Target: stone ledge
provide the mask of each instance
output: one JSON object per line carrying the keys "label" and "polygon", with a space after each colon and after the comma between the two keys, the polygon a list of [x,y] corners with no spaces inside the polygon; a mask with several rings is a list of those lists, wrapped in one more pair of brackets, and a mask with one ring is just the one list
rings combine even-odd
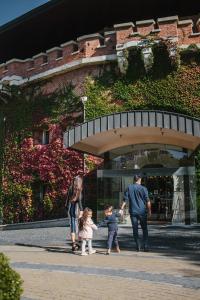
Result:
{"label": "stone ledge", "polygon": [[79,50],[72,52],[71,55],[74,55],[80,53],[80,50]]}
{"label": "stone ledge", "polygon": [[63,56],[59,56],[61,57],[56,58],[56,61],[62,60],[63,58]]}
{"label": "stone ledge", "polygon": [[106,31],[105,33],[104,31],[104,36],[111,35],[113,35],[117,33],[114,31]]}
{"label": "stone ledge", "polygon": [[42,56],[47,56],[47,54],[42,52],[38,54],[34,56],[33,55],[33,59],[35,59]]}
{"label": "stone ledge", "polygon": [[28,68],[27,71],[31,71],[35,69],[35,67],[30,67],[32,68]]}
{"label": "stone ledge", "polygon": [[59,47],[54,47],[46,51],[47,54],[53,52],[54,51],[58,51],[63,49]]}
{"label": "stone ledge", "polygon": [[200,32],[196,32],[198,33],[193,33],[188,36],[191,37],[200,36]]}
{"label": "stone ledge", "polygon": [[184,20],[178,21],[178,25],[184,25],[193,24],[193,20],[191,19],[187,19],[189,20]]}
{"label": "stone ledge", "polygon": [[132,23],[134,22],[126,22],[128,23],[115,24],[113,27],[117,29],[117,28],[130,27],[134,27],[136,26]]}
{"label": "stone ledge", "polygon": [[101,45],[96,47],[98,48],[96,49],[102,48],[106,48],[108,46],[106,45]]}
{"label": "stone ledge", "polygon": [[[48,78],[54,75],[63,74],[61,73],[72,71],[72,70],[80,68],[84,66],[91,65],[100,64],[106,62],[114,61],[117,59],[116,54],[110,54],[108,55],[104,55],[92,57],[78,59],[60,66],[55,67],[55,68],[44,71],[41,73],[37,74],[27,77],[23,78],[19,83],[19,85],[25,83]],[[4,80],[4,76],[1,80],[0,78],[0,83]],[[79,51],[71,54],[72,55],[78,53],[79,53]],[[28,71],[35,69],[33,68]]]}
{"label": "stone ledge", "polygon": [[65,47],[71,45],[78,45],[77,42],[74,41],[74,40],[70,40],[72,41],[66,42],[60,45],[61,47]]}
{"label": "stone ledge", "polygon": [[0,231],[11,230],[29,229],[38,228],[58,227],[64,227],[70,224],[68,218],[62,218],[60,219],[48,220],[32,222],[22,223],[18,223],[10,224],[0,225]]}
{"label": "stone ledge", "polygon": [[173,21],[178,21],[178,16],[172,16],[168,17],[158,18],[157,21],[159,23]]}
{"label": "stone ledge", "polygon": [[140,25],[138,26],[142,25],[155,24],[155,21],[152,19],[148,19],[150,20],[146,20],[136,21],[136,26],[137,26]]}
{"label": "stone ledge", "polygon": [[196,23],[197,26],[200,22],[200,18],[199,18]]}
{"label": "stone ledge", "polygon": [[0,68],[7,66],[6,65],[6,63],[2,63],[1,65],[0,63]]}
{"label": "stone ledge", "polygon": [[41,66],[42,66],[48,65],[48,62],[44,62],[46,63],[42,63]]}
{"label": "stone ledge", "polygon": [[98,33],[93,33],[95,34],[84,35],[77,38],[77,40],[78,42],[89,39],[95,39],[96,38],[103,39],[103,36],[102,35]]}
{"label": "stone ledge", "polygon": [[158,33],[162,30],[160,29],[153,29],[153,31],[152,29],[150,33]]}
{"label": "stone ledge", "polygon": [[17,62],[22,63],[25,61],[20,59],[14,58],[6,62],[6,66],[8,64]]}
{"label": "stone ledge", "polygon": [[140,35],[141,34],[137,31],[132,33],[128,36],[132,37]]}

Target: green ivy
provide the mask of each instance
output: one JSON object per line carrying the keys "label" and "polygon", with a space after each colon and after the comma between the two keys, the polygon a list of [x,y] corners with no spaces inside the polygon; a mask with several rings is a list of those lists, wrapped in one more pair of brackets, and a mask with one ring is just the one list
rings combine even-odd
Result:
{"label": "green ivy", "polygon": [[[154,61],[152,69],[148,74],[145,71],[142,60],[141,49],[136,47],[129,51],[128,59],[129,63],[126,75],[121,75],[115,71],[114,64],[110,72],[106,71],[99,78],[87,78],[85,85],[85,93],[88,97],[86,115],[86,120],[90,120],[100,116],[116,112],[140,109],[164,110],[188,115],[199,118],[200,116],[200,68],[196,57],[194,61],[188,60],[186,64],[185,56],[181,52],[181,65],[179,65],[179,52],[174,61],[170,60],[167,48],[164,44],[153,47]],[[197,177],[198,187],[200,187],[200,156],[198,153],[197,164]],[[200,221],[200,189],[198,188],[197,198],[198,202],[198,216]],[[194,53],[199,53],[196,48]]]}
{"label": "green ivy", "polygon": [[196,70],[191,74],[191,68],[187,67],[180,67],[179,71],[171,73],[164,77],[157,79],[150,75],[137,80],[130,82],[130,78],[120,77],[116,78],[109,86],[108,83],[104,84],[100,77],[95,79],[88,78],[85,84],[85,92],[88,97],[86,116],[88,120],[107,114],[122,111],[138,109],[158,109],[176,112],[198,117],[200,116],[200,69]]}
{"label": "green ivy", "polygon": [[[152,47],[153,53],[153,62],[152,69],[146,73],[143,61],[143,56],[141,48],[135,47],[129,50],[126,56],[128,59],[128,67],[126,75],[120,75],[116,63],[111,63],[109,72],[107,65],[102,68],[102,74],[97,78],[88,77],[85,83],[85,94],[88,98],[86,105],[86,119],[90,120],[100,116],[117,112],[138,109],[158,109],[182,113],[200,118],[200,69],[199,64],[200,60],[199,49],[195,44],[180,52],[181,64],[179,67],[179,53],[177,53],[174,62],[169,56],[169,45],[165,42],[159,43],[154,43]],[[5,86],[0,93],[0,160],[1,168],[0,179],[2,183],[3,167],[2,163],[5,149],[5,135],[12,134],[14,140],[19,144],[22,139],[32,134],[32,130],[36,124],[41,124],[41,119],[48,118],[48,123],[54,123],[59,122],[63,116],[83,109],[80,99],[74,92],[74,87],[70,84],[66,86],[60,86],[59,89],[50,95],[45,94],[42,85],[10,86]],[[47,200],[47,208],[50,204]],[[6,116],[6,122],[3,121]]]}
{"label": "green ivy", "polygon": [[[17,188],[11,182],[9,198],[3,194],[3,187],[2,189],[3,178],[5,174],[4,158],[7,150],[7,138],[10,142],[10,144],[14,145],[19,149],[24,138],[30,137],[33,135],[33,131],[39,129],[45,129],[46,126],[60,122],[61,124],[64,117],[75,111],[78,112],[82,111],[82,104],[79,97],[74,93],[74,86],[71,84],[60,86],[58,90],[50,94],[46,94],[44,87],[49,82],[43,82],[43,84],[29,84],[24,86],[4,85],[0,92],[0,213],[2,210],[2,206],[6,204],[5,201],[17,202],[16,196],[20,199],[20,192],[18,189],[17,193],[13,192],[13,188]],[[9,221],[13,223],[14,215],[10,213]],[[0,214],[0,222],[1,220],[1,213]],[[43,120],[47,120],[44,123]]]}
{"label": "green ivy", "polygon": [[20,300],[20,297],[23,291],[22,286],[22,281],[20,275],[9,266],[9,261],[7,257],[2,253],[0,253],[0,299],[5,300]]}
{"label": "green ivy", "polygon": [[186,65],[190,64],[191,65],[200,64],[200,50],[197,46],[196,44],[190,44],[186,49],[182,50],[180,56],[181,54],[181,59],[183,64]]}
{"label": "green ivy", "polygon": [[143,61],[143,57],[142,53],[141,48],[137,47],[133,47],[135,48],[130,49],[128,55],[128,68],[126,76],[126,79],[130,79],[130,81],[135,80],[136,80],[143,77],[145,74],[145,69]]}

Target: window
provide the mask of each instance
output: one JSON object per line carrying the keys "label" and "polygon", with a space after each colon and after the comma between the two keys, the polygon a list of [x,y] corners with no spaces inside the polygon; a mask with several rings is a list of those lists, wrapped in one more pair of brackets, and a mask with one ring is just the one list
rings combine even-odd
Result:
{"label": "window", "polygon": [[42,132],[42,144],[44,145],[49,144],[49,131],[45,130]]}

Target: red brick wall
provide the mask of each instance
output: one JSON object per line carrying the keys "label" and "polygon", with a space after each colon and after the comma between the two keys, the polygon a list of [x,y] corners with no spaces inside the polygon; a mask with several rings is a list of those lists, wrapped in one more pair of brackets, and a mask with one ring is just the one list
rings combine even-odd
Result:
{"label": "red brick wall", "polygon": [[[6,76],[10,76],[15,75],[20,76],[23,78],[29,78],[32,76],[42,74],[42,73],[55,68],[63,66],[66,64],[77,62],[81,64],[81,59],[105,55],[116,54],[116,45],[123,44],[130,41],[136,41],[141,39],[140,35],[152,35],[164,38],[171,37],[176,38],[178,45],[188,45],[194,43],[200,44],[200,21],[193,25],[193,21],[188,19],[180,21],[176,15],[175,17],[163,18],[158,19],[156,23],[154,20],[140,21],[136,22],[136,24],[130,23],[114,25],[113,31],[109,32],[106,32],[104,36],[97,34],[93,34],[81,37],[77,39],[77,42],[71,42],[60,45],[60,47],[51,49],[45,53],[32,58],[31,60],[26,60],[22,61],[12,60],[4,64],[0,65],[0,80]],[[43,63],[43,57],[47,56],[47,63]],[[70,76],[74,77],[74,71],[70,71]],[[196,25],[195,29],[199,32],[193,32],[193,26]],[[76,44],[77,46],[77,51],[74,51]],[[60,55],[58,58],[58,52]]]}

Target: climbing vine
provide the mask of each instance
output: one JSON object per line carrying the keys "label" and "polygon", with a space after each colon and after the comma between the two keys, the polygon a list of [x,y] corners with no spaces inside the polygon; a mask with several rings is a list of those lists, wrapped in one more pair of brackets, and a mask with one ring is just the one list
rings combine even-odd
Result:
{"label": "climbing vine", "polygon": [[189,66],[181,66],[178,71],[170,73],[164,77],[155,79],[154,75],[145,75],[138,79],[133,79],[131,82],[130,73],[127,73],[127,77],[115,78],[110,84],[106,83],[100,78],[92,79],[94,78],[87,78],[85,85],[85,90],[88,97],[88,101],[86,105],[87,117],[88,120],[96,117],[114,112],[138,109],[157,109],[171,111],[179,113],[182,113],[193,116],[200,117],[200,66],[197,65],[192,68]]}
{"label": "climbing vine", "polygon": [[[48,95],[45,89],[46,82],[42,85],[11,86],[5,85],[0,93],[0,218],[3,213],[4,222],[18,222],[62,216],[64,209],[64,202],[67,190],[73,176],[83,172],[83,155],[75,151],[63,148],[62,132],[67,128],[82,121],[82,105],[71,84],[62,87]],[[179,51],[176,44],[168,40],[158,40],[145,37],[142,44],[125,51],[119,59],[118,63],[121,63],[121,72],[115,63],[110,65],[110,70],[106,69],[99,78],[89,77],[84,82],[84,93],[88,98],[86,105],[86,119],[90,120],[100,116],[112,113],[137,109],[157,109],[183,113],[191,116],[200,117],[200,50],[196,45],[192,45],[186,49]],[[86,172],[90,171],[98,164],[103,162],[89,155],[85,159]],[[50,143],[43,145],[36,141],[36,136],[44,130],[49,131]],[[41,190],[41,183],[44,195],[43,200],[37,198]],[[200,159],[199,153],[197,159],[197,180],[199,180],[198,172]]]}
{"label": "climbing vine", "polygon": [[[175,44],[166,41],[161,43],[154,43],[152,47],[153,59],[150,63],[151,67],[148,71],[145,69],[143,55],[141,47],[133,47],[128,54],[128,65],[126,74],[119,74],[118,70],[113,65],[110,71],[105,71],[103,75],[97,78],[88,78],[85,82],[85,93],[88,97],[86,108],[86,118],[89,120],[107,114],[116,112],[133,110],[138,109],[151,109],[164,110],[188,115],[200,118],[200,51],[198,47],[193,46],[181,51],[177,49]],[[197,171],[197,183],[199,184],[200,154],[198,154],[196,167]],[[200,191],[198,186],[197,192],[198,206],[198,216],[200,220]]]}
{"label": "climbing vine", "polygon": [[[82,154],[68,149],[63,149],[62,133],[66,126],[70,127],[76,122],[81,121],[82,116],[81,112],[82,108],[79,97],[75,95],[72,85],[67,85],[49,95],[44,92],[44,86],[4,86],[0,93],[1,118],[2,132],[0,139],[1,147],[1,191],[0,195],[1,205],[0,213],[6,223],[21,222],[52,217],[61,216],[65,213],[64,206],[66,193],[73,176],[83,172],[83,163]],[[36,133],[42,134],[43,130],[48,131],[50,136],[50,142],[44,145],[35,140]],[[41,192],[42,186],[43,199],[38,198],[37,194]],[[72,112],[77,114],[77,118],[72,117]],[[37,189],[33,188],[37,184]]]}

